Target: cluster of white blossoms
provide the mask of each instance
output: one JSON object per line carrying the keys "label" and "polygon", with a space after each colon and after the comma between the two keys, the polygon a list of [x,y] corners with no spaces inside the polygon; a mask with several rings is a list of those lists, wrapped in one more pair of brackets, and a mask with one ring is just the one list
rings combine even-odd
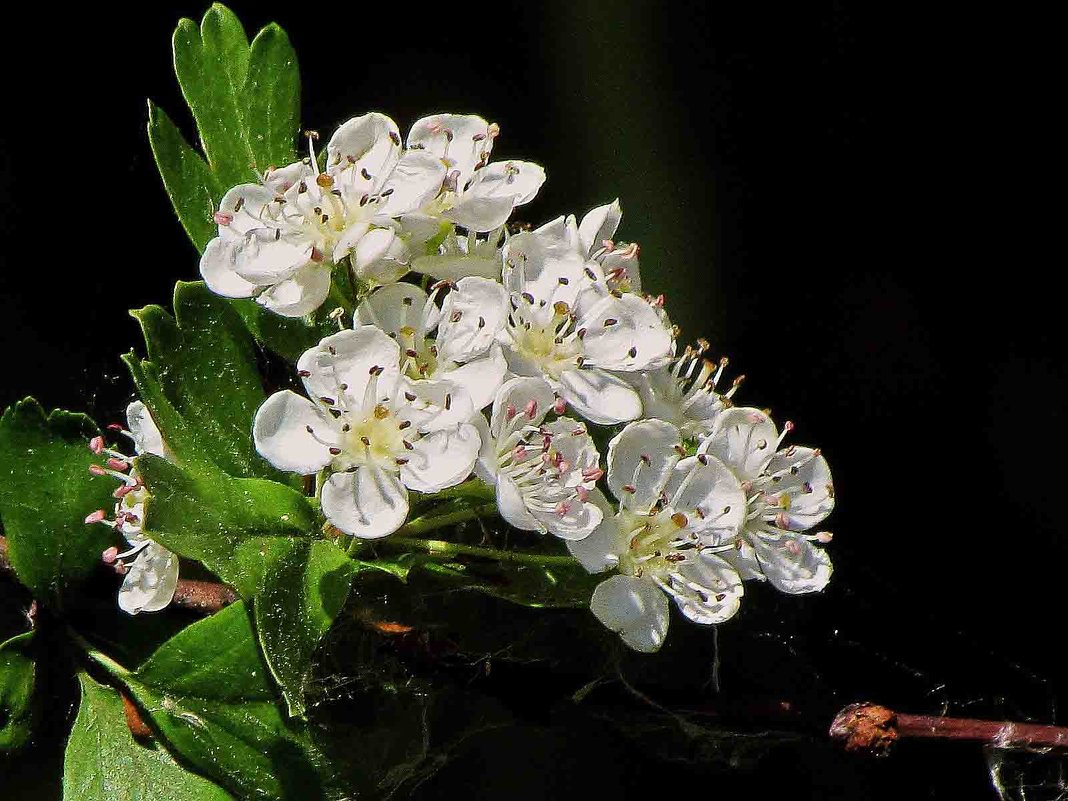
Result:
{"label": "cluster of white blossoms", "polygon": [[[93,465],[89,472],[99,476],[110,476],[121,483],[113,494],[116,500],[113,519],[108,519],[105,510],[97,510],[86,517],[85,523],[101,523],[116,529],[126,540],[129,548],[121,552],[115,547],[108,548],[102,555],[103,561],[125,576],[117,597],[120,608],[130,614],[158,611],[169,605],[175,593],[178,579],[179,561],[177,555],[142,534],[144,506],[148,493],[129,456],[105,446],[103,437],[97,436],[90,441],[89,447],[95,454],[106,456],[106,466]],[[132,443],[136,455],[149,453],[166,458],[166,450],[160,432],[143,402],[135,401],[127,407],[127,430],[118,424],[108,427],[127,437]]]}
{"label": "cluster of white blossoms", "polygon": [[[258,452],[279,470],[316,476],[321,512],[333,528],[357,538],[384,538],[405,525],[414,493],[435,493],[475,478],[494,488],[499,515],[519,529],[557,536],[590,573],[613,571],[592,593],[592,612],[636,651],[656,651],[667,633],[670,598],[687,618],[702,624],[722,623],[738,611],[745,580],[766,581],[785,593],[822,590],[831,574],[826,532],[808,533],[833,509],[834,497],[828,464],[816,449],[782,444],[791,422],[779,431],[766,412],[733,404],[740,378],[720,391],[725,363],[706,360],[707,342],[680,350],[662,298],[642,294],[638,246],[614,238],[622,216],[618,201],[593,209],[581,219],[564,215],[536,229],[507,226],[512,209],[533,199],[545,178],[541,166],[523,161],[489,161],[499,128],[476,116],[439,114],[417,121],[404,142],[391,119],[372,112],[344,123],[329,141],[322,165],[315,154],[228,191],[215,214],[219,233],[202,254],[201,271],[209,288],[228,297],[253,297],[269,310],[291,317],[311,314],[332,299],[351,304],[351,322],[334,301],[325,306],[341,329],[304,353],[295,365],[305,393],[284,390],[271,395],[254,416],[253,437]],[[112,560],[136,559],[126,569],[132,606],[156,609],[172,582],[173,556],[141,536],[136,526],[138,480],[115,464],[131,506],[116,512],[116,523],[134,546]],[[599,441],[590,426],[614,426]],[[595,443],[611,437],[605,455]]]}

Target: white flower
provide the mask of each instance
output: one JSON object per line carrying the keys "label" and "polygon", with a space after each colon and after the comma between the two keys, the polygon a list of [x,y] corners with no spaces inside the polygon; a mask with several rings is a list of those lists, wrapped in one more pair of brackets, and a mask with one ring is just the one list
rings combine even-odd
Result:
{"label": "white flower", "polygon": [[[121,485],[116,491],[115,520],[106,520],[104,510],[98,510],[86,518],[87,523],[97,522],[105,523],[121,533],[130,547],[121,553],[114,547],[104,551],[103,560],[125,576],[118,595],[118,605],[129,614],[158,611],[169,605],[176,590],[179,568],[177,555],[143,535],[144,504],[149,495],[128,456],[104,447],[102,436],[90,441],[90,447],[96,454],[106,454],[108,467],[91,469],[94,474],[111,476],[120,480]],[[133,441],[136,454],[150,453],[162,457],[166,454],[162,436],[143,402],[135,401],[127,409],[128,431],[113,426]]]}
{"label": "white flower", "polygon": [[449,380],[408,381],[400,374],[400,345],[375,326],[363,326],[327,337],[300,357],[297,367],[311,400],[288,390],[273,394],[257,411],[252,432],[258,452],[279,469],[309,475],[327,467],[331,473],[321,492],[322,513],[341,531],[364,539],[389,535],[403,524],[409,510],[408,489],[431,493],[462,482],[469,476],[481,444],[476,427],[464,422],[474,413],[466,392]]}
{"label": "white flower", "polygon": [[598,264],[587,260],[573,218],[560,218],[536,230],[514,235],[505,246],[504,283],[511,293],[513,310],[501,339],[510,370],[519,375],[544,376],[554,390],[587,419],[597,424],[612,424],[635,419],[643,413],[639,393],[620,375],[650,370],[666,364],[672,352],[672,328],[660,311],[639,295],[610,291]]}
{"label": "white flower", "polygon": [[587,536],[602,520],[602,510],[588,499],[602,473],[598,466],[599,454],[584,425],[572,418],[560,416],[551,422],[543,422],[549,411],[563,412],[563,406],[543,379],[518,377],[506,382],[495,398],[489,426],[480,414],[476,419],[482,438],[482,450],[475,471],[485,482],[496,488],[498,510],[503,518],[516,528],[551,533],[565,540],[580,539]]}
{"label": "white flower", "polygon": [[517,160],[489,163],[489,155],[500,128],[475,115],[435,114],[421,119],[414,124],[406,140],[409,151],[430,153],[444,164],[447,172],[441,194],[419,210],[425,214],[442,217],[471,231],[486,233],[504,224],[514,208],[532,200],[545,180],[544,169],[537,164]]}
{"label": "white flower", "polygon": [[611,203],[594,208],[583,217],[578,229],[581,248],[587,260],[596,262],[601,268],[610,289],[626,293],[641,293],[641,283],[638,257],[640,250],[637,244],[612,241],[622,217],[622,213],[618,198]]}
{"label": "white flower", "polygon": [[717,457],[727,464],[743,484],[747,494],[748,509],[737,550],[724,555],[745,579],[765,579],[782,592],[797,594],[822,590],[831,578],[832,564],[825,550],[814,544],[830,542],[830,532],[802,533],[822,522],[834,508],[834,490],[829,467],[819,450],[795,445],[776,452],[784,436],[794,428],[788,421],[781,435],[768,415],[758,409],[739,407],[724,412],[719,418],[715,429],[699,448],[702,453]]}
{"label": "white flower", "polygon": [[501,285],[487,278],[470,277],[462,279],[446,294],[440,311],[434,300],[444,285],[439,285],[430,297],[416,285],[400,283],[382,287],[360,303],[355,316],[354,325],[372,324],[383,330],[400,345],[400,371],[416,388],[425,380],[449,379],[469,394],[474,410],[480,410],[490,404],[504,379],[507,367],[497,337],[504,326],[508,312],[507,293]]}
{"label": "white flower", "polygon": [[293,317],[309,314],[322,304],[329,293],[332,264],[350,256],[355,276],[374,283],[391,283],[409,270],[410,253],[401,226],[394,220],[430,202],[439,192],[446,170],[438,158],[416,151],[401,153],[401,139],[396,125],[386,115],[370,113],[345,122],[327,144],[327,169],[321,173],[313,150],[310,158],[266,173],[260,184],[242,184],[226,193],[215,216],[220,232],[206,247],[199,269],[211,290],[227,297],[256,297],[257,301],[281,315]]}
{"label": "white flower", "polygon": [[643,373],[633,374],[631,382],[639,392],[645,416],[663,420],[677,426],[685,438],[703,438],[713,429],[720,414],[731,406],[731,399],[744,379],[744,375],[737,377],[728,391],[722,394],[717,391],[717,386],[728,363],[724,356],[717,364],[703,358],[709,343],[700,339],[695,347],[687,346],[681,355],[674,357],[668,365]]}
{"label": "white flower", "polygon": [[[675,426],[658,420],[644,420],[628,424],[609,444],[607,484],[619,502],[618,510],[583,540],[568,543],[569,550],[592,573],[615,567],[620,572],[598,585],[591,599],[591,610],[608,628],[619,633],[626,644],[637,651],[654,652],[662,645],[669,624],[667,595],[674,599],[681,612],[696,623],[709,624],[724,622],[737,612],[743,591],[741,578],[722,553],[732,550],[746,513],[746,498],[740,483],[724,463],[708,453],[682,459],[681,434]],[[597,499],[612,514],[604,496]]]}

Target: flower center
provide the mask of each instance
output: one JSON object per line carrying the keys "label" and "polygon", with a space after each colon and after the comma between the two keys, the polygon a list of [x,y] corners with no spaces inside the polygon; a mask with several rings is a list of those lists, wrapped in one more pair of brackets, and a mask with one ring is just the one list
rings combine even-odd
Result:
{"label": "flower center", "polygon": [[404,438],[404,428],[408,428],[383,404],[374,405],[371,414],[362,419],[343,413],[339,445],[331,451],[334,456],[331,466],[334,471],[344,471],[355,467],[374,464],[384,470],[395,471],[406,461],[405,455],[409,445]]}
{"label": "flower center", "polygon": [[543,373],[557,381],[561,375],[580,366],[583,350],[581,336],[574,329],[574,319],[566,305],[560,302],[552,310],[552,315],[532,313],[534,309],[524,310],[522,306],[515,309],[510,317],[510,330],[513,350],[535,363]]}
{"label": "flower center", "polygon": [[652,515],[640,515],[628,510],[621,510],[618,518],[620,531],[625,540],[620,549],[619,571],[626,574],[664,579],[676,570],[678,564],[696,555],[697,535],[687,529],[688,523],[686,516],[667,507]]}

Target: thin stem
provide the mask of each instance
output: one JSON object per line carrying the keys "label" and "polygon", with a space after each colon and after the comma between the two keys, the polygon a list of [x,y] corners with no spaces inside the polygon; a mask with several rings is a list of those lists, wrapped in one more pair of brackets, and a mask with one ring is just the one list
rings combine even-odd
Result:
{"label": "thin stem", "polygon": [[1068,728],[1048,725],[1003,721],[994,721],[897,713],[885,707],[870,703],[860,703],[847,706],[837,715],[829,731],[830,736],[841,743],[846,750],[875,754],[882,754],[897,740],[903,738],[923,738],[982,742],[998,747],[1024,747],[1068,750]]}
{"label": "thin stem", "polygon": [[[411,521],[399,529],[393,534],[375,544],[382,545],[395,545],[408,542],[421,542],[418,540],[412,540],[406,539],[407,535],[413,534],[417,535],[438,529],[479,518],[493,515],[497,513],[497,508],[495,502],[474,507],[437,515],[427,515]],[[367,541],[354,537],[345,552],[351,557],[355,556]]]}
{"label": "thin stem", "polygon": [[497,514],[497,507],[495,503],[489,503],[478,506],[437,515],[426,515],[411,521],[400,528],[388,540],[394,542],[398,539],[413,535],[417,536],[431,531],[482,517],[491,516]]}
{"label": "thin stem", "polygon": [[467,545],[440,540],[434,540],[403,537],[392,537],[382,543],[387,545],[424,551],[430,555],[446,557],[469,556],[490,560],[518,564],[529,564],[545,566],[573,566],[578,563],[573,557],[562,555],[544,555]]}
{"label": "thin stem", "polygon": [[490,502],[495,501],[496,495],[496,490],[478,478],[474,478],[457,485],[426,496],[426,501],[437,501],[457,499],[475,499]]}
{"label": "thin stem", "polygon": [[105,654],[99,651],[86,639],[72,629],[68,628],[68,633],[71,639],[83,649],[86,655],[95,661],[107,670],[113,675],[119,677],[125,677],[131,675],[131,671],[126,668]]}

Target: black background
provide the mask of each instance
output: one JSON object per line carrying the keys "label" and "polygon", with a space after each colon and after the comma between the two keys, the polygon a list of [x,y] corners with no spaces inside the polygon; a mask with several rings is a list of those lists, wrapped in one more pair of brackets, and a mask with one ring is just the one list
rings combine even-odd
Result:
{"label": "black background", "polygon": [[[365,109],[385,110],[403,129],[434,110],[474,111],[501,123],[497,154],[538,160],[550,176],[539,197],[518,215],[535,223],[622,197],[623,237],[640,241],[646,287],[667,294],[668,308],[689,338],[704,335],[748,378],[739,398],[799,424],[794,441],[822,446],[834,470],[840,505],[832,518],[836,579],[822,598],[778,600],[754,590],[742,615],[719,632],[727,679],[737,630],[753,626],[797,653],[775,669],[818,677],[830,703],[872,698],[915,712],[1025,716],[1051,723],[1068,691],[1061,655],[1065,629],[1066,512],[1064,507],[1065,395],[1061,296],[1054,281],[1064,262],[1046,243],[1053,216],[1041,190],[1055,189],[1046,110],[1064,99],[1050,88],[1052,53],[1041,41],[1052,20],[1022,10],[977,12],[839,3],[505,3],[464,5],[231,3],[250,31],[275,18],[288,30],[302,62],[304,124],[324,131]],[[0,404],[33,393],[45,405],[87,410],[103,423],[117,419],[131,389],[116,356],[139,341],[127,309],[168,300],[174,280],[197,278],[196,255],[171,213],[144,137],[147,96],[190,128],[170,67],[169,36],[179,16],[201,16],[202,2],[55,10],[44,5],[8,12],[2,63],[5,121],[0,130]],[[796,797],[983,797],[988,783],[979,749],[928,746],[910,748],[879,764],[847,760],[770,768],[763,781]],[[531,796],[568,790],[543,778],[536,755],[515,775],[506,755],[486,759],[484,793],[504,798],[520,783]]]}

